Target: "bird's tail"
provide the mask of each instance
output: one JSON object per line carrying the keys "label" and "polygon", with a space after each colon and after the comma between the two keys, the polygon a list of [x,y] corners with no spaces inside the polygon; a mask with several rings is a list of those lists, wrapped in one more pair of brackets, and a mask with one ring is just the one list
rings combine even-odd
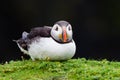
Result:
{"label": "bird's tail", "polygon": [[23,53],[28,55],[28,51],[24,49],[19,45],[18,40],[13,40],[13,42],[16,42],[18,46],[21,51],[22,53],[23,51]]}

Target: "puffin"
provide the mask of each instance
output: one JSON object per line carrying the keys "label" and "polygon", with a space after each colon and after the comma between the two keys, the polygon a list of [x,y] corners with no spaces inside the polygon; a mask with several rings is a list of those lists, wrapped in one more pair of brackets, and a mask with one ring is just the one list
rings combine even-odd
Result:
{"label": "puffin", "polygon": [[75,55],[76,49],[76,45],[74,40],[73,39],[73,33],[71,24],[69,22],[62,20],[61,21],[57,21],[53,26],[51,26],[35,27],[31,29],[29,33],[25,31],[22,33],[22,37],[17,40],[13,40],[17,43],[18,48],[19,46],[20,51],[24,53],[25,54],[29,55],[30,57],[33,61],[38,60],[66,60],[70,59]]}

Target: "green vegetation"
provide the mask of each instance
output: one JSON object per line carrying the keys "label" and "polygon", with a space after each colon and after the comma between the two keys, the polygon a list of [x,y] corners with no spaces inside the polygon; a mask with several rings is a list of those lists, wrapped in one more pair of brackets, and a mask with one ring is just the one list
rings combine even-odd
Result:
{"label": "green vegetation", "polygon": [[104,60],[99,61],[93,60],[87,60],[84,58],[80,58],[82,59],[72,59],[65,61],[34,61],[30,60],[16,61],[10,61],[10,62],[3,65],[1,63],[0,68],[0,80],[120,80],[120,62],[116,62]]}

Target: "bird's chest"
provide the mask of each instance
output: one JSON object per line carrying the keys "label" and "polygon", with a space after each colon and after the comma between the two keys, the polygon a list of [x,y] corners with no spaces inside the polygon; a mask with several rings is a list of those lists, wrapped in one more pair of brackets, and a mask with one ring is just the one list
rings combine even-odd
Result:
{"label": "bird's chest", "polygon": [[32,56],[42,58],[48,57],[53,58],[57,58],[57,57],[59,58],[64,57],[62,58],[66,57],[69,57],[74,55],[76,47],[75,48],[75,43],[74,42],[70,43],[62,44],[56,42],[51,38],[41,38],[31,43],[29,50],[29,54]]}

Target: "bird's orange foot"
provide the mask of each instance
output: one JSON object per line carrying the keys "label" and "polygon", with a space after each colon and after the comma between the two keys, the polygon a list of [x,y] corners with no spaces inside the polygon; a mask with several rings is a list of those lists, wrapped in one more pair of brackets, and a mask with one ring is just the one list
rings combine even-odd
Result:
{"label": "bird's orange foot", "polygon": [[47,56],[45,60],[49,61],[51,59],[48,57]]}

